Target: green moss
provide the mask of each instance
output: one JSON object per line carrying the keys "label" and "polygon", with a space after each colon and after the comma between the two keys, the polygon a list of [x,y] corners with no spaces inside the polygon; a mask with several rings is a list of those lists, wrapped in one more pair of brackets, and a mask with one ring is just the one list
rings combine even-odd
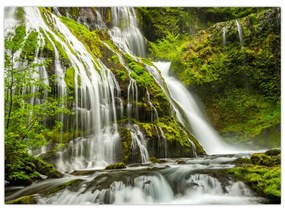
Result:
{"label": "green moss", "polygon": [[83,181],[80,179],[74,179],[69,181],[68,181],[61,184],[58,184],[47,188],[40,191],[38,191],[42,194],[46,194],[47,195],[59,192],[61,190],[65,189],[74,185],[74,186]]}
{"label": "green moss", "polygon": [[126,70],[119,70],[118,68],[115,72],[116,76],[120,78],[120,80],[124,81],[128,78],[128,74]]}
{"label": "green moss", "polygon": [[64,79],[68,88],[71,90],[74,90],[75,87],[74,76],[75,73],[73,72],[75,71],[74,68],[75,67],[70,67],[66,70],[65,74],[65,78]]}
{"label": "green moss", "polygon": [[[192,36],[188,36],[181,44],[181,52],[174,56],[167,52],[163,57],[173,60],[171,67],[180,80],[187,86],[196,92],[206,105],[207,112],[215,128],[223,135],[229,137],[229,140],[250,141],[254,142],[254,144],[266,147],[280,147],[280,132],[278,132],[280,124],[280,74],[281,70],[280,59],[280,28],[279,13],[277,8],[264,8],[244,17],[240,18],[239,21],[243,29],[243,45],[241,46],[237,32],[235,20],[213,24],[210,27],[200,31]],[[164,36],[159,45],[156,43],[156,49],[160,45],[161,48],[171,45],[172,41],[180,41],[173,36]],[[222,28],[226,26],[226,46],[222,41]],[[158,51],[157,56],[168,51]],[[266,24],[272,25],[269,29]]]}
{"label": "green moss", "polygon": [[105,19],[106,17],[106,22],[107,24],[111,24],[112,19],[111,16],[111,8],[106,8],[106,14]]}
{"label": "green moss", "polygon": [[[280,203],[281,191],[281,175],[280,158],[280,154],[278,155],[275,154],[271,156],[264,153],[256,153],[250,156],[250,160],[248,159],[244,162],[237,164],[244,164],[241,166],[235,167],[226,171],[231,174],[235,177],[245,182],[251,189],[255,191],[261,196],[269,199],[271,203]],[[279,159],[279,163],[275,161]]]}
{"label": "green moss", "polygon": [[153,163],[161,163],[163,162],[155,157],[150,157],[150,161]]}
{"label": "green moss", "polygon": [[92,55],[96,58],[99,57],[99,58],[102,57],[99,46],[103,45],[102,44],[97,35],[94,31],[92,32],[85,26],[76,22],[76,21],[70,19],[66,17],[62,16],[61,19],[61,20],[71,31],[84,45],[85,47],[89,52]]}
{"label": "green moss", "polygon": [[[184,142],[185,140],[183,139],[187,139],[186,135],[181,134],[181,132],[177,126],[177,123],[174,118],[170,117],[163,117],[158,120],[157,125],[162,129],[167,140],[171,142],[174,141],[179,141]],[[189,144],[190,146],[190,143]]]}
{"label": "green moss", "polygon": [[281,154],[281,150],[279,149],[272,149],[265,152],[265,154],[269,156],[277,156]]}
{"label": "green moss", "polygon": [[80,14],[80,8],[78,7],[70,7],[69,9],[69,13],[75,21],[76,20],[77,20]]}
{"label": "green moss", "polygon": [[189,153],[188,157],[189,156],[193,149],[193,147],[189,141],[190,138],[191,142],[195,145],[195,150],[197,154],[205,154],[205,152],[203,148],[199,143],[197,139],[190,133],[189,133],[187,129],[179,123],[177,122],[176,118],[169,116],[165,116],[163,117],[158,119],[155,123],[159,127],[161,128],[169,144],[172,145],[170,144],[178,145],[185,149]]}
{"label": "green moss", "polygon": [[[58,51],[61,63],[65,66],[69,66],[70,62],[70,61],[69,57],[68,57],[66,52],[62,46],[62,44],[60,42],[56,41],[52,34],[48,32],[49,37],[52,41],[56,47],[56,48]],[[49,53],[48,56],[54,58],[55,54],[54,55],[54,50],[50,42],[50,41],[45,34],[46,33],[43,33],[45,38],[45,43],[46,43],[45,47]],[[72,49],[71,52],[73,52],[74,53]],[[67,46],[69,46],[68,44]]]}
{"label": "green moss", "polygon": [[154,127],[153,129],[154,125],[155,124],[147,123],[141,123],[140,126],[142,126],[144,130],[149,137],[153,137],[154,135]]}
{"label": "green moss", "polygon": [[236,161],[235,159],[233,163],[237,165],[252,164],[251,160],[248,158],[237,158]]}
{"label": "green moss", "polygon": [[150,95],[150,97],[154,106],[158,112],[159,116],[168,115],[170,114],[169,110],[170,106],[170,104],[165,94],[161,88],[156,82],[153,77],[146,69],[143,63],[138,62],[134,60],[127,54],[125,54],[125,58],[128,64],[128,66],[132,71],[130,74],[131,77],[136,80],[137,86],[144,89],[147,87],[147,89]]}
{"label": "green moss", "polygon": [[280,157],[276,156],[271,156],[261,153],[256,153],[251,156],[251,160],[253,164],[258,165],[272,166],[280,164],[281,160],[280,161]]}
{"label": "green moss", "polygon": [[130,131],[125,127],[118,127],[120,135],[120,140],[122,144],[122,156],[121,156],[124,162],[128,162],[131,157],[131,146],[132,140]]}
{"label": "green moss", "polygon": [[36,204],[36,201],[34,197],[30,195],[26,196],[23,196],[19,198],[5,202],[5,204]]}
{"label": "green moss", "polygon": [[22,7],[18,7],[16,10],[16,16],[17,20],[21,20],[19,21],[24,22],[25,14],[25,12],[23,8]]}
{"label": "green moss", "polygon": [[116,162],[118,163],[110,164],[108,166],[107,165],[105,169],[121,169],[126,168],[126,164],[122,162]]}
{"label": "green moss", "polygon": [[264,197],[269,198],[273,202],[280,203],[281,191],[280,165],[272,167],[263,166],[247,165],[248,166],[240,167],[235,167],[231,169],[227,170],[228,172],[239,179],[243,180],[251,188],[259,194],[263,196]]}

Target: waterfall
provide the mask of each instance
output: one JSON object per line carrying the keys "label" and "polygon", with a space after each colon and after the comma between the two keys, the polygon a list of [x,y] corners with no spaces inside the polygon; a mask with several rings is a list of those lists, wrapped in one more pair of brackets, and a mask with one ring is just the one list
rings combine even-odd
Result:
{"label": "waterfall", "polygon": [[182,110],[185,116],[188,123],[191,127],[194,134],[207,153],[212,154],[226,153],[233,152],[231,148],[224,143],[222,139],[218,134],[207,121],[201,110],[198,105],[195,99],[189,91],[183,85],[179,80],[170,75],[170,62],[156,62],[154,63],[161,72],[162,76],[163,76],[168,88],[170,92],[171,98],[173,98]]}
{"label": "waterfall", "polygon": [[223,45],[226,45],[226,27],[225,25],[222,29],[222,37]]}
{"label": "waterfall", "polygon": [[147,89],[146,91],[147,101],[150,106],[151,110],[151,122],[152,122],[158,119],[159,117],[158,113],[156,109],[153,105],[150,98],[150,95]]}
{"label": "waterfall", "polygon": [[[115,162],[115,149],[119,138],[119,134],[117,130],[117,107],[121,106],[120,99],[120,88],[113,73],[98,59],[94,59],[82,44],[61,21],[56,15],[49,13],[44,14],[46,20],[45,22],[38,8],[34,7],[24,7],[25,14],[24,21],[27,33],[26,37],[32,32],[37,32],[38,40],[38,48],[35,53],[35,62],[41,61],[39,53],[39,49],[45,46],[45,42],[49,42],[53,48],[54,54],[53,66],[56,77],[57,93],[58,98],[67,96],[67,87],[65,81],[66,68],[61,65],[59,52],[58,48],[61,47],[67,55],[71,66],[74,72],[74,97],[73,110],[74,128],[69,128],[75,132],[74,136],[82,136],[70,142],[68,146],[58,152],[58,160],[56,164],[60,171],[70,171],[77,168],[93,168],[99,166],[105,166],[109,163]],[[13,30],[15,30],[19,23],[13,20],[13,13],[17,10],[10,8],[5,13],[8,19],[9,25],[5,31],[7,35],[13,34]],[[44,67],[40,67],[34,77],[43,77],[46,85],[50,84],[47,77],[47,72]],[[59,119],[64,125],[64,116],[60,115]],[[37,87],[32,87],[31,91],[36,92]],[[31,99],[33,102],[40,103],[35,99]],[[82,130],[82,134],[77,133]],[[61,130],[61,138],[63,132]]]}
{"label": "waterfall", "polygon": [[132,54],[132,53],[138,56],[145,57],[145,45],[144,38],[137,25],[137,20],[136,13],[134,9],[135,8],[125,7],[113,7],[111,8],[112,20],[112,27],[109,31],[109,33],[115,44],[125,52]]}
{"label": "waterfall", "polygon": [[238,33],[241,46],[243,45],[243,33],[242,28],[238,20],[236,20],[236,24]]}
{"label": "waterfall", "polygon": [[[134,157],[137,154],[139,154],[141,162],[143,163],[147,163],[145,162],[149,161],[149,156],[146,146],[147,148],[147,143],[145,138],[138,125],[134,124],[133,126],[129,125],[129,129],[131,134],[132,143],[131,148],[132,146],[132,153]],[[136,158],[135,160],[137,160]],[[137,153],[138,152],[140,153]]]}

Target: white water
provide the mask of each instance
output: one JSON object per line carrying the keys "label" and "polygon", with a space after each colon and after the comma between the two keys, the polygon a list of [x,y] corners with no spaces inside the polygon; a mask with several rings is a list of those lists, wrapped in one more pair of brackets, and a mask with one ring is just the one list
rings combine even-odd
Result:
{"label": "white water", "polygon": [[141,162],[143,163],[147,163],[145,162],[149,161],[149,155],[147,149],[147,143],[145,138],[143,134],[138,126],[139,125],[134,124],[133,126],[129,125],[129,129],[131,134],[132,143],[131,148],[132,146],[133,155],[137,153],[135,152],[139,152]]}
{"label": "white water", "polygon": [[121,49],[125,52],[132,54],[132,53],[138,56],[144,57],[145,55],[145,45],[144,38],[137,25],[137,20],[136,13],[134,9],[135,8],[127,7],[112,7],[111,9],[112,21],[112,26],[113,26],[109,32],[110,35],[115,44]]}
{"label": "white water", "polygon": [[222,37],[223,45],[226,45],[226,27],[225,25],[222,29]]}
{"label": "white water", "polygon": [[240,43],[242,46],[243,44],[243,35],[242,28],[238,20],[236,20],[236,24],[239,37]]}
{"label": "white water", "polygon": [[[58,17],[52,14],[46,14],[46,19],[48,20],[48,24],[44,21],[38,9],[34,7],[25,7],[25,22],[27,33],[34,31],[38,32],[39,47],[44,46],[43,35],[45,35],[52,46],[55,54],[54,65],[54,72],[57,77],[58,89],[58,96],[63,97],[67,96],[66,84],[64,79],[66,70],[61,65],[57,45],[60,45],[66,53],[74,70],[74,83],[75,87],[74,102],[74,132],[82,131],[85,137],[80,139],[82,142],[78,144],[77,139],[71,142],[70,146],[59,153],[59,159],[56,165],[60,171],[69,171],[78,168],[90,168],[98,166],[104,166],[115,161],[115,149],[119,136],[117,129],[116,118],[116,98],[119,98],[120,92],[120,88],[112,72],[99,60],[94,59],[85,48],[61,21]],[[12,27],[11,24],[19,24],[15,21],[9,21],[9,26],[7,29],[11,35],[11,28],[15,29],[16,26]],[[45,69],[41,70],[43,77],[47,76]],[[59,115],[59,120],[64,123],[63,115]],[[12,8],[7,14],[10,20],[11,14]],[[36,87],[31,90],[36,92]],[[47,85],[50,83],[45,79]],[[38,74],[34,77],[39,77]],[[80,84],[77,80],[80,79]]]}
{"label": "white water", "polygon": [[[175,164],[175,160],[168,159],[168,163],[162,164],[157,164],[157,166],[135,167],[129,167],[125,170],[113,171],[106,170],[92,173],[86,176],[70,176],[59,179],[47,180],[34,184],[6,197],[6,201],[24,195],[30,195],[36,193],[40,193],[37,198],[39,204],[136,204],[226,204],[232,204],[236,205],[245,204],[255,204],[262,203],[264,199],[255,196],[253,192],[242,182],[238,181],[234,181],[227,177],[224,178],[212,176],[205,173],[194,172],[201,170],[211,172],[211,170],[232,168],[232,164],[226,163],[230,160],[233,160],[239,157],[249,157],[245,154],[243,155],[232,155],[228,157],[218,156],[210,156],[203,158],[184,159],[187,164],[181,165]],[[43,190],[50,191],[64,183],[76,179],[81,179],[78,183],[53,194],[41,194]],[[105,182],[111,182],[105,186]]]}
{"label": "white water", "polygon": [[230,153],[235,151],[225,144],[222,139],[206,119],[198,105],[194,97],[184,86],[179,80],[174,77],[170,75],[170,62],[156,62],[154,63],[161,72],[162,76],[163,76],[171,95],[172,99],[175,100],[182,110],[186,118],[187,122],[191,127],[195,136],[208,154],[217,154]]}

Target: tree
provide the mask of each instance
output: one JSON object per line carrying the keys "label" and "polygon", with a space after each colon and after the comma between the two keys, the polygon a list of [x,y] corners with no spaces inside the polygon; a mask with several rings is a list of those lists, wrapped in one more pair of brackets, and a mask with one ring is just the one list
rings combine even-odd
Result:
{"label": "tree", "polygon": [[[63,113],[68,114],[69,110],[62,106],[65,99],[54,96],[49,96],[52,88],[45,82],[47,78],[39,77],[39,70],[48,64],[46,61],[40,62],[35,58],[34,62],[27,60],[23,55],[19,54],[20,44],[12,39],[5,39],[5,179],[13,182],[17,184],[17,180],[22,181],[29,181],[34,178],[38,178],[40,170],[38,165],[32,163],[41,163],[41,166],[46,166],[39,159],[35,159],[27,152],[47,143],[48,135],[51,131],[55,130],[59,131],[63,124],[56,120],[58,115]],[[52,119],[54,124],[46,124],[46,119]],[[55,80],[55,77],[51,76],[47,80]]]}

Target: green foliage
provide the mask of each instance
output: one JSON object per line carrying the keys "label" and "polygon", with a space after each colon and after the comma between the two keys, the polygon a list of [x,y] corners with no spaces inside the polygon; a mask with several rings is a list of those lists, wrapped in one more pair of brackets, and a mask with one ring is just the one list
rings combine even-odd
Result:
{"label": "green foliage", "polygon": [[5,47],[13,52],[14,52],[19,49],[24,40],[24,39],[26,35],[26,30],[25,25],[22,25],[22,24],[18,26],[15,30],[15,36],[13,36],[11,42],[7,42],[9,41],[5,40]]}
{"label": "green foliage", "polygon": [[22,49],[21,56],[22,54],[23,58],[27,58],[27,60],[32,61],[34,60],[34,55],[38,45],[38,33],[33,31],[28,35],[28,36],[26,41],[25,41],[24,45]]}
{"label": "green foliage", "polygon": [[164,37],[168,34],[172,33],[176,35],[186,32],[188,27],[187,16],[184,8],[176,7],[153,7],[149,8],[145,7],[137,8],[141,16],[142,29],[145,33],[146,38],[150,41],[155,41]]}
{"label": "green foliage", "polygon": [[[40,179],[39,173],[48,175],[57,174],[53,166],[46,164],[28,154],[28,150],[37,148],[47,143],[45,134],[50,130],[44,123],[49,118],[55,119],[60,113],[68,113],[67,109],[60,106],[64,101],[64,99],[51,97],[46,99],[44,93],[50,93],[51,89],[45,84],[41,78],[33,77],[38,72],[38,68],[46,63],[27,63],[20,57],[14,59],[14,50],[18,48],[18,42],[14,43],[13,40],[5,40],[5,93],[4,97],[5,101],[5,179],[15,185],[28,185],[35,179]],[[34,46],[31,51],[27,49],[25,53],[34,51]],[[36,91],[31,91],[33,87],[37,87]],[[35,103],[36,98],[40,103]],[[35,37],[30,40],[34,41]]]}
{"label": "green foliage", "polygon": [[105,169],[121,169],[126,168],[126,164],[122,162],[116,162],[118,163],[110,164],[108,166],[107,165]]}
{"label": "green foliage", "polygon": [[187,42],[185,42],[185,38],[178,34],[176,35],[172,33],[168,33],[166,36],[160,39],[156,42],[150,42],[150,47],[149,51],[150,56],[154,59],[164,59],[169,61],[173,61],[179,60],[179,57]]}

